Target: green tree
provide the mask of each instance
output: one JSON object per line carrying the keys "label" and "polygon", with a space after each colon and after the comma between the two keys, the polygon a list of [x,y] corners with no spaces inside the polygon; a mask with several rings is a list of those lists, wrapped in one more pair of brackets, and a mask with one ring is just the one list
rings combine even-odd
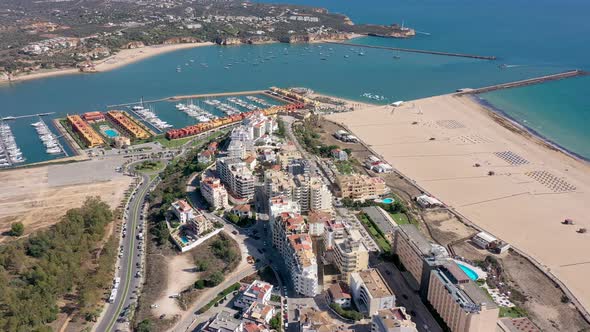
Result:
{"label": "green tree", "polygon": [[232,223],[237,224],[239,223],[240,219],[240,217],[236,214],[232,213],[228,213],[227,217]]}
{"label": "green tree", "polygon": [[10,233],[11,236],[16,236],[14,237],[22,236],[24,233],[24,224],[21,222],[14,222],[16,223],[12,223]]}
{"label": "green tree", "polygon": [[269,322],[271,329],[279,331],[281,327],[282,324],[281,320],[280,312],[273,317],[271,319]]}
{"label": "green tree", "polygon": [[138,324],[136,331],[139,332],[151,332],[153,329],[151,321],[145,319]]}
{"label": "green tree", "polygon": [[210,275],[208,282],[208,286],[211,287],[213,287],[219,285],[224,279],[224,275],[220,271],[216,271]]}
{"label": "green tree", "polygon": [[206,285],[204,280],[200,279],[198,280],[194,283],[194,287],[197,289],[201,289],[205,288]]}

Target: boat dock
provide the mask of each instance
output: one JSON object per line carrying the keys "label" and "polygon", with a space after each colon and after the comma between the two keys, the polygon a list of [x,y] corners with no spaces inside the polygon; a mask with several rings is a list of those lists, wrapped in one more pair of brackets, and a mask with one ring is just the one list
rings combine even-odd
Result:
{"label": "boat dock", "polygon": [[512,82],[499,84],[480,88],[472,89],[462,89],[458,90],[457,95],[473,94],[477,94],[489,92],[498,90],[511,88],[531,85],[557,80],[575,77],[580,76],[584,76],[589,74],[588,72],[580,70],[573,70],[549,75]]}
{"label": "boat dock", "polygon": [[377,49],[381,49],[395,51],[411,53],[416,53],[436,55],[468,58],[486,60],[497,60],[497,56],[488,56],[478,55],[459,53],[446,52],[427,50],[414,49],[404,48],[391,47],[371,45],[356,44],[343,42],[337,42],[331,41],[325,43],[330,44],[335,44],[347,46],[352,47],[357,47]]}
{"label": "boat dock", "polygon": [[[60,140],[61,136],[56,136],[54,135],[56,143],[58,145],[62,152],[59,154],[63,154],[65,157],[69,157],[67,151],[61,143]],[[44,127],[45,125],[51,132],[51,130],[48,125],[44,122],[42,117],[40,115],[39,117],[39,121],[43,123]]]}
{"label": "boat dock", "polygon": [[136,102],[126,103],[121,104],[107,105],[107,108],[112,108],[121,107],[132,106],[144,103],[150,103],[166,101],[170,102],[173,101],[178,101],[186,99],[208,98],[228,96],[235,96],[255,94],[263,94],[266,90],[254,90],[252,91],[229,92],[213,93],[205,94],[183,95],[168,97],[152,100],[145,100]]}
{"label": "boat dock", "polygon": [[55,112],[49,112],[47,113],[40,113],[27,115],[17,116],[7,116],[0,119],[5,121],[8,120],[13,120],[25,118],[46,116],[55,114]]}

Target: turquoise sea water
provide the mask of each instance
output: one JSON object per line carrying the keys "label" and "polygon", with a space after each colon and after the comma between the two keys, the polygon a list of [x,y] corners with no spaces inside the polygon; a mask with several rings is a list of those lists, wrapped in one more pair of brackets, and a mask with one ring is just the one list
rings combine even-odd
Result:
{"label": "turquoise sea water", "polygon": [[[306,86],[321,92],[365,101],[361,95],[366,92],[386,96],[385,102],[412,99],[450,92],[463,87],[478,87],[576,68],[590,69],[590,43],[586,42],[590,32],[590,22],[584,15],[590,11],[590,2],[572,0],[550,1],[501,0],[490,2],[430,0],[414,1],[369,0],[363,1],[341,0],[288,0],[302,4],[311,4],[346,13],[356,22],[388,23],[405,21],[407,25],[432,34],[408,40],[361,38],[354,42],[499,56],[501,60],[496,62],[429,55],[400,53],[397,61],[390,50],[364,49],[365,56],[358,56],[359,49],[346,46],[328,45],[274,45],[227,47],[204,47],[174,52],[152,58],[106,73],[63,76],[0,86],[0,116],[29,114],[43,112],[57,112],[56,116],[93,111],[104,111],[108,105],[154,99],[176,95],[262,89],[272,86]],[[483,96],[511,116],[565,147],[583,156],[590,157],[587,144],[590,140],[588,88],[590,79],[585,77],[537,86],[490,93]],[[29,163],[49,159],[31,124],[37,119],[29,118],[9,122]],[[160,118],[178,127],[193,123],[193,119],[176,110],[173,103],[154,103],[153,107]],[[518,65],[504,70],[498,68],[499,63]],[[175,70],[178,65],[183,69],[180,73]]]}

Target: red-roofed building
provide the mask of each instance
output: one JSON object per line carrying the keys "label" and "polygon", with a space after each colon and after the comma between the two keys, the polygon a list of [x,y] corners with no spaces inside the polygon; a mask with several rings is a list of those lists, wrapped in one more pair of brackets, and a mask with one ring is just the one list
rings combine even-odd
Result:
{"label": "red-roofed building", "polygon": [[286,252],[288,243],[287,242],[287,236],[294,234],[301,234],[306,230],[306,226],[304,218],[300,214],[292,212],[281,212],[278,216],[274,218],[274,221],[271,225],[272,237],[273,245],[282,255]]}
{"label": "red-roofed building", "polygon": [[259,302],[253,302],[250,306],[244,313],[242,317],[245,322],[255,323],[258,325],[264,325],[269,323],[272,318],[275,314],[275,306],[267,304],[263,304]]}
{"label": "red-roofed building", "polygon": [[207,164],[212,161],[212,159],[214,154],[213,152],[209,150],[202,151],[204,152],[199,153],[197,159],[199,163]]}
{"label": "red-roofed building", "polygon": [[273,286],[269,283],[257,280],[255,280],[246,288],[234,304],[237,307],[245,309],[249,308],[253,304],[251,303],[257,302],[266,305],[270,299]]}
{"label": "red-roofed building", "polygon": [[252,215],[251,206],[248,204],[240,204],[232,207],[230,213],[234,214],[240,217],[241,218],[251,218],[253,214]]}

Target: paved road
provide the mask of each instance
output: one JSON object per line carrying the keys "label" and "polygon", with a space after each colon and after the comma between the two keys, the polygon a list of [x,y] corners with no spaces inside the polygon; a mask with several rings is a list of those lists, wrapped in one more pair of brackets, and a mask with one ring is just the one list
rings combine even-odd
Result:
{"label": "paved road", "polygon": [[[136,274],[141,270],[142,263],[140,251],[138,248],[139,241],[136,239],[139,232],[140,219],[146,194],[148,193],[153,181],[150,181],[148,175],[142,175],[140,184],[131,199],[127,209],[124,229],[126,229],[126,234],[121,244],[122,248],[122,252],[116,274],[116,276],[121,278],[120,286],[115,299],[113,303],[107,305],[106,310],[100,321],[94,326],[96,331],[105,331],[109,332],[119,327],[126,329],[128,326],[126,322],[120,323],[117,320],[123,311],[131,305],[136,299],[136,291],[141,283],[140,278],[136,278]],[[124,325],[118,327],[119,323]]]}
{"label": "paved road", "polygon": [[399,270],[391,263],[387,262],[383,262],[371,267],[373,267],[379,270],[387,283],[394,291],[396,295],[396,304],[405,307],[407,312],[412,314],[412,321],[415,321],[418,331],[435,332],[442,332],[442,330],[436,321],[432,316],[420,298],[418,294],[413,291],[407,283]]}

